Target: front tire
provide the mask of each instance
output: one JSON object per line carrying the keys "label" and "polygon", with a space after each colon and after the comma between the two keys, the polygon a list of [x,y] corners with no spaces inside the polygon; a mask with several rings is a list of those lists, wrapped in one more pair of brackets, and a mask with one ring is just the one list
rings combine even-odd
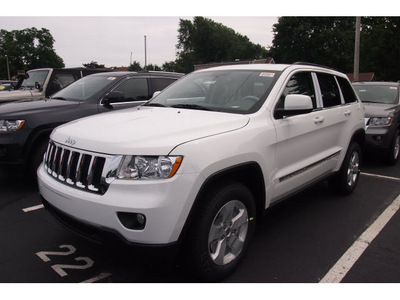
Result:
{"label": "front tire", "polygon": [[230,275],[237,267],[245,254],[254,231],[255,223],[255,215],[256,211],[253,196],[249,190],[243,185],[239,183],[228,183],[209,192],[206,196],[201,199],[203,202],[195,218],[187,240],[185,244],[185,249],[186,267],[197,277],[205,281],[218,281]]}
{"label": "front tire", "polygon": [[396,131],[396,132],[393,138],[392,144],[387,157],[387,163],[390,165],[394,165],[396,164],[399,157],[400,151],[400,142],[399,131]]}
{"label": "front tire", "polygon": [[360,174],[361,158],[361,149],[358,143],[352,142],[349,147],[347,151],[346,155],[343,161],[341,168],[338,173],[330,182],[332,189],[339,194],[343,195],[347,195],[353,192],[358,182]]}

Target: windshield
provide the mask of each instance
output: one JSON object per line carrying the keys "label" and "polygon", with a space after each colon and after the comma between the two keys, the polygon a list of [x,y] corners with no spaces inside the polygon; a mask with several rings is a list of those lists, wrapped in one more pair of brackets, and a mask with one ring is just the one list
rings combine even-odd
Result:
{"label": "windshield", "polygon": [[24,79],[21,85],[21,87],[23,87],[30,88],[35,87],[35,83],[37,82],[41,85],[39,86],[43,86],[47,76],[49,72],[49,70],[39,70],[37,71],[28,71],[27,73],[29,76],[29,78]]}
{"label": "windshield", "polygon": [[62,99],[85,101],[103,89],[113,84],[117,78],[112,76],[88,76],[80,79],[74,82],[58,92],[53,94],[51,98]]}
{"label": "windshield", "polygon": [[398,87],[395,85],[355,85],[354,87],[362,102],[367,102],[387,104],[394,104],[399,102],[398,94]]}
{"label": "windshield", "polygon": [[153,106],[161,106],[194,109],[201,109],[213,111],[219,111],[235,113],[251,113],[258,110],[267,96],[278,76],[277,72],[272,72],[248,70],[218,70],[193,73],[176,82],[165,90],[146,105]]}

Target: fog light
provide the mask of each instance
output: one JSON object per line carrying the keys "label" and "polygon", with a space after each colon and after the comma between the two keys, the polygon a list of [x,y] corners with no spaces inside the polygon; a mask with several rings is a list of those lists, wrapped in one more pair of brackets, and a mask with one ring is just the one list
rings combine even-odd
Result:
{"label": "fog light", "polygon": [[378,141],[382,141],[382,136],[378,135],[379,136],[375,136],[375,140]]}
{"label": "fog light", "polygon": [[138,213],[118,212],[117,215],[119,219],[123,226],[129,229],[136,230],[143,230],[145,227],[146,222],[146,218],[144,214]]}

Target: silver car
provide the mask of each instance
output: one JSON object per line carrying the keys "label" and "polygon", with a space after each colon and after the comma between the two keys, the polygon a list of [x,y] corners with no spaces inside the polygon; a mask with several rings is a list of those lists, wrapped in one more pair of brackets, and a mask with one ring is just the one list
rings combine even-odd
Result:
{"label": "silver car", "polygon": [[358,82],[353,84],[354,88],[359,96],[364,105],[366,112],[365,120],[367,129],[366,134],[366,152],[378,153],[383,156],[389,165],[395,165],[399,157],[400,147],[399,128],[400,130],[400,120],[399,116],[400,112],[399,96],[400,82]]}

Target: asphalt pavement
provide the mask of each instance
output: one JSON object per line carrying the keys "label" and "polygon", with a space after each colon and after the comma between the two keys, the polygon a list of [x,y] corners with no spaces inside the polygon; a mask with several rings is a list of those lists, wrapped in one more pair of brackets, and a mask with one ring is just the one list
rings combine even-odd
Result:
{"label": "asphalt pavement", "polygon": [[[269,209],[263,218],[258,220],[255,235],[245,258],[235,273],[223,281],[223,283],[320,283],[334,267],[339,265],[343,255],[356,244],[360,236],[371,228],[380,217],[400,195],[400,163],[389,168],[378,161],[366,161],[364,165],[358,186],[354,193],[345,197],[339,197],[330,190],[326,182],[322,182],[299,194]],[[118,245],[99,245],[86,240],[61,227],[42,207],[35,182],[29,182],[23,176],[0,169],[0,283],[78,283],[82,282],[105,283],[196,283],[197,279],[190,276],[180,264],[168,253],[134,249]],[[367,243],[360,256],[355,259],[339,281],[343,283],[400,283],[400,214],[397,210],[371,241]]]}

